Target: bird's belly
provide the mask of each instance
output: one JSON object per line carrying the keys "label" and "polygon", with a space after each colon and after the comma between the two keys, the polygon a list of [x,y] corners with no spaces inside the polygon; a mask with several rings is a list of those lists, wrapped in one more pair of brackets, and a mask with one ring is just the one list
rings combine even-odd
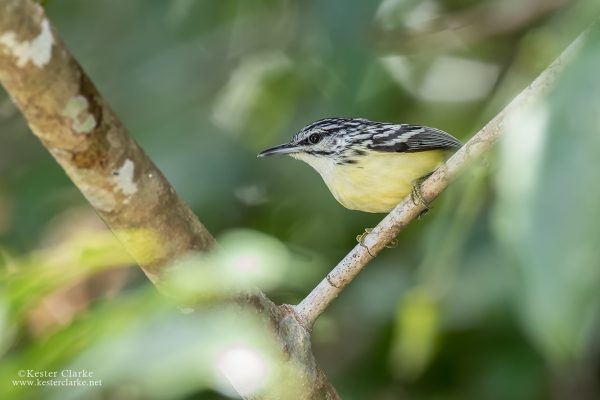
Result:
{"label": "bird's belly", "polygon": [[445,153],[442,149],[433,151],[409,153],[393,153],[373,152],[359,158],[357,163],[337,166],[325,180],[334,197],[346,208],[367,212],[378,213],[388,212],[410,193],[415,181],[419,178],[435,170],[444,159]]}

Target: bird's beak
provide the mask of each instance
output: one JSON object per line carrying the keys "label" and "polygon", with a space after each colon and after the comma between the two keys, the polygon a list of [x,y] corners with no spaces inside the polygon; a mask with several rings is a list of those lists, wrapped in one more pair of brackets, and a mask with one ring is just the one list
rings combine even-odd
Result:
{"label": "bird's beak", "polygon": [[301,150],[301,147],[293,144],[287,143],[270,148],[263,151],[259,153],[257,157],[263,157],[273,155],[279,155],[290,154],[298,152]]}

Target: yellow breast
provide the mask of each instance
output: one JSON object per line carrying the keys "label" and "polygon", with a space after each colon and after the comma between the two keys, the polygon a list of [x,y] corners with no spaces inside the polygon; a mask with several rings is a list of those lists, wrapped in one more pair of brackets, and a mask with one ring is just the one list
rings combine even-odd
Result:
{"label": "yellow breast", "polygon": [[378,213],[388,212],[410,193],[415,181],[419,178],[435,170],[444,160],[446,153],[443,149],[411,153],[391,153],[370,151],[367,155],[358,157],[356,163],[352,164],[336,165],[321,175],[330,190],[337,200],[346,208],[367,212]]}

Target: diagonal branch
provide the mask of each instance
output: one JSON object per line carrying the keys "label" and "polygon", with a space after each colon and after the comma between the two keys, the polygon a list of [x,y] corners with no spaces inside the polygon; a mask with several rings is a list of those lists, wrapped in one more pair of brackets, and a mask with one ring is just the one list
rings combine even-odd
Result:
{"label": "diagonal branch", "polygon": [[[162,173],[129,135],[126,129],[62,42],[40,6],[29,0],[0,0],[0,82],[21,111],[32,130],[155,285],[162,288],[170,265],[192,252],[209,252],[215,245],[214,239],[189,208],[177,195]],[[339,399],[335,390],[317,364],[312,353],[309,333],[298,321],[290,306],[277,306],[259,291],[231,300],[252,308],[254,313],[263,316],[278,346],[284,368],[294,371],[285,383],[297,389],[295,398],[304,400],[321,399]],[[248,398],[265,400],[282,398],[282,382],[274,382]],[[234,376],[231,383],[237,388]]]}
{"label": "diagonal branch", "polygon": [[[357,244],[312,291],[307,297],[294,307],[299,319],[310,330],[315,321],[327,307],[373,258],[403,230],[407,225],[424,211],[423,205],[414,203],[409,196],[396,206],[363,240],[363,245]],[[517,110],[535,99],[542,98],[547,93],[580,46],[587,33],[583,33],[562,54],[507,106],[476,134],[443,165],[421,184],[421,193],[427,202],[433,201],[468,164],[490,150],[501,134],[504,121]]]}
{"label": "diagonal branch", "polygon": [[130,136],[124,126],[68,51],[47,19],[42,8],[31,1],[3,1],[0,5],[0,80],[23,114],[32,131],[41,141],[105,222],[125,246],[150,279],[156,284],[160,283],[162,272],[169,263],[191,251],[202,252],[210,250],[214,245],[214,239],[189,208],[177,195],[162,173]]}

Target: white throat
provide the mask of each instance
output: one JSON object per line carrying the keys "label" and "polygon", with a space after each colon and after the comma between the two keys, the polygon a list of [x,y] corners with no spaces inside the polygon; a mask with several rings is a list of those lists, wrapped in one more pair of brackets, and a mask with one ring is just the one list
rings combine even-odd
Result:
{"label": "white throat", "polygon": [[305,162],[318,172],[326,183],[329,183],[331,177],[334,169],[335,165],[334,161],[329,158],[316,156],[304,153],[296,153],[290,155],[294,158]]}

